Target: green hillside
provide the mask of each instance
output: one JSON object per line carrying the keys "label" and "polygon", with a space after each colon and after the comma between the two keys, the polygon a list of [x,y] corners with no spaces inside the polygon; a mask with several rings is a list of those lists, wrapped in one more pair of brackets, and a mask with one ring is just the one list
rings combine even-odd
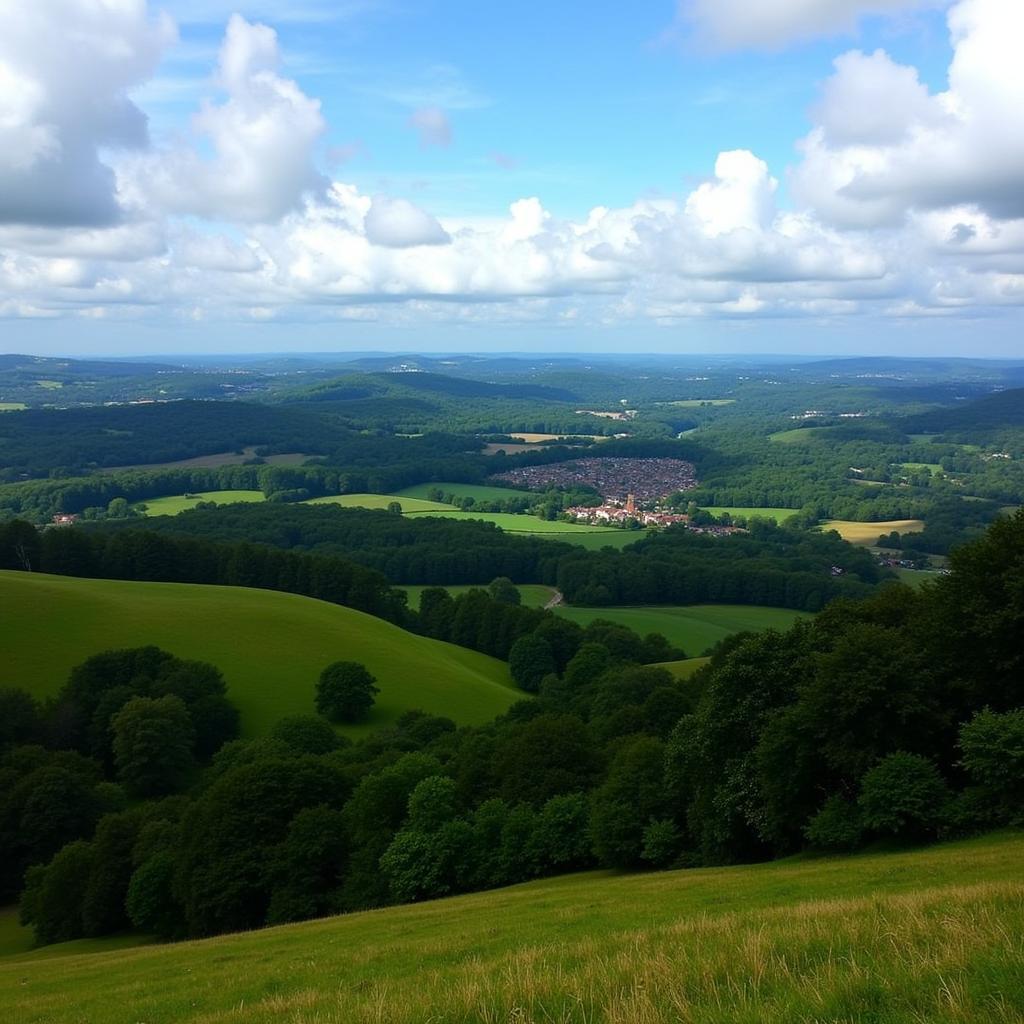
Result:
{"label": "green hillside", "polygon": [[[550,587],[538,584],[520,584],[518,588],[523,606],[533,608],[544,608],[556,596],[556,591]],[[421,597],[424,590],[429,589],[424,585],[410,585],[399,587],[408,594],[408,607],[418,610]],[[487,588],[486,582],[476,585],[449,585],[444,588],[454,597],[467,592],[472,589]]]}
{"label": "green hillside", "polygon": [[442,714],[468,724],[488,722],[522,695],[510,682],[506,664],[470,650],[411,634],[385,621],[354,610],[300,596],[248,588],[95,580],[0,571],[0,634],[5,684],[25,687],[41,697],[57,692],[73,666],[103,649],[155,644],[178,656],[212,662],[224,672],[230,698],[241,708],[243,735],[261,734],[283,715],[312,712],[315,681],[324,665],[338,659],[362,661],[377,678],[381,691],[369,722],[345,731],[363,731],[389,723],[411,707]]}
{"label": "green hillside", "polygon": [[632,875],[593,873],[549,879],[501,890],[193,942],[55,959],[0,961],[0,1019],[31,1024],[150,1022],[380,1024],[500,1022],[583,1024],[866,1022],[886,1024],[939,1021],[1019,1022],[1024,1014],[1024,887],[1020,877],[1024,835],[1001,834],[914,851],[816,859],[796,858],[762,865]]}
{"label": "green hillside", "polygon": [[691,656],[699,655],[720,640],[737,632],[770,629],[786,630],[796,620],[808,617],[807,613],[782,608],[742,605],[647,606],[607,608],[559,605],[553,611],[584,626],[596,619],[605,619],[628,627],[641,635],[654,632],[660,633]]}

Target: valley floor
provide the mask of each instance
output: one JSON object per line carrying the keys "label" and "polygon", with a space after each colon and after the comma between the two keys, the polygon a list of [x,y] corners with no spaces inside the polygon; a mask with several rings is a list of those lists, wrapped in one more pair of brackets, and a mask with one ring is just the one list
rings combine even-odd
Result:
{"label": "valley floor", "polygon": [[1024,834],[1004,833],[912,851],[823,858],[803,857],[761,865],[630,875],[601,872],[562,877],[489,892],[202,941],[51,959],[0,963],[0,1019],[18,1024],[223,1022],[311,1024],[469,1022],[656,1024],[672,1021],[733,1022],[870,1021],[874,1024],[1024,1021]]}

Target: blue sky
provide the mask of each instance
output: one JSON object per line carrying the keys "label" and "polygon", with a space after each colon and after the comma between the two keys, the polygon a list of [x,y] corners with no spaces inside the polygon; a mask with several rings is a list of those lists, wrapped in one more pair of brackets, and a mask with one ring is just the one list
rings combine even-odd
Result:
{"label": "blue sky", "polygon": [[0,6],[0,78],[12,98],[0,134],[0,325],[3,350],[76,353],[378,348],[418,349],[883,352],[1024,355],[1024,234],[1023,73],[1006,40],[1024,26],[1018,0],[781,0],[754,10],[742,0],[688,0],[639,4],[364,0],[278,2],[38,0],[31,10]]}

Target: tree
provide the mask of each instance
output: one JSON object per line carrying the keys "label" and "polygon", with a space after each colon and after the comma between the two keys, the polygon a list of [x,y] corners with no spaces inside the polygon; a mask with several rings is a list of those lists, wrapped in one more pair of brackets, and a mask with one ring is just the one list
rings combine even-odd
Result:
{"label": "tree", "polygon": [[898,751],[884,758],[864,776],[858,801],[864,825],[876,834],[907,839],[919,839],[934,836],[949,797],[946,784],[932,761],[919,755]]}
{"label": "tree", "polygon": [[0,688],[0,750],[10,745],[22,744],[32,742],[40,733],[42,726],[39,706],[32,696],[24,690],[13,688]]}
{"label": "tree", "polygon": [[375,684],[376,680],[363,665],[357,662],[337,661],[327,666],[321,674],[316,687],[315,703],[318,712],[332,721],[353,723],[364,720],[368,715],[380,690]]}
{"label": "tree", "polygon": [[547,640],[531,632],[514,641],[509,653],[509,668],[513,679],[520,687],[528,692],[538,692],[542,678],[555,671],[555,662],[551,647]]}
{"label": "tree", "polygon": [[294,715],[280,719],[274,726],[271,732],[271,738],[283,742],[289,747],[301,753],[317,755],[328,753],[338,748],[341,742],[339,736],[332,727],[321,715]]}
{"label": "tree", "polygon": [[112,719],[114,757],[119,778],[130,793],[139,796],[156,796],[181,789],[194,762],[192,752],[195,733],[185,702],[175,696],[169,695],[158,699],[134,697]]}
{"label": "tree", "polygon": [[488,586],[488,592],[492,600],[503,604],[516,605],[521,605],[521,593],[509,577],[501,576],[492,580]]}
{"label": "tree", "polygon": [[387,511],[388,513],[400,515],[402,512],[402,506],[400,502],[396,501],[390,501],[387,506]]}

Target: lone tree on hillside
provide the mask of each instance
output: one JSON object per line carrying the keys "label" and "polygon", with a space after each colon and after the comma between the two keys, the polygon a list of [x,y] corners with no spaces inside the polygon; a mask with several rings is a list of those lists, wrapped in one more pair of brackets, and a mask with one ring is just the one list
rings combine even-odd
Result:
{"label": "lone tree on hillside", "polygon": [[374,703],[376,695],[380,692],[375,679],[361,663],[347,661],[337,661],[327,666],[322,672],[316,687],[315,703],[318,712],[333,721],[353,723],[365,719]]}

